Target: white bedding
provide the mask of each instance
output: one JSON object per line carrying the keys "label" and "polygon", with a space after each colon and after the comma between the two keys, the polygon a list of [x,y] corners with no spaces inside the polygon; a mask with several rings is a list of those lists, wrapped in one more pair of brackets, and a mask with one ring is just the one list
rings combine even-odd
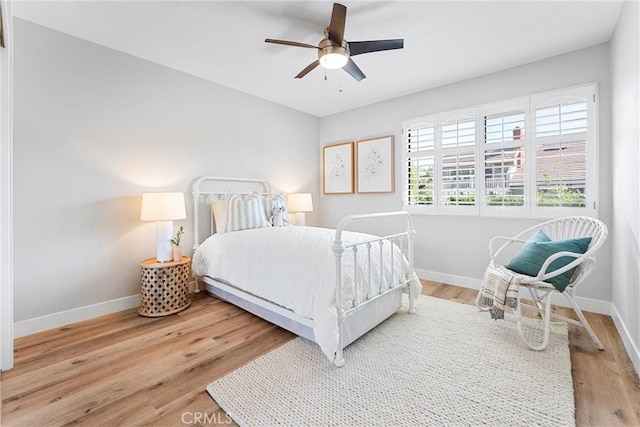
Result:
{"label": "white bedding", "polygon": [[[333,360],[338,344],[337,312],[335,301],[335,257],[331,249],[335,238],[335,230],[313,227],[290,226],[253,229],[213,235],[200,245],[193,257],[193,272],[199,277],[205,276],[222,281],[291,310],[299,315],[313,320],[315,340],[329,359]],[[354,287],[354,256],[350,249],[346,250],[342,260],[343,282],[343,308],[346,309],[366,299],[366,294],[377,295],[380,281],[380,245],[376,242],[372,248],[372,278],[370,288],[366,284],[369,274],[366,257],[361,248],[358,258],[358,281]],[[414,273],[409,271],[408,264],[398,247],[394,245],[394,263],[397,271],[393,281],[398,282],[397,273],[402,262],[403,279],[410,277],[415,297],[419,295],[421,286]],[[385,242],[383,246],[385,264],[383,268],[383,289],[388,289],[391,271],[389,242]],[[344,243],[366,240],[375,237],[366,234],[344,231],[342,237]]]}

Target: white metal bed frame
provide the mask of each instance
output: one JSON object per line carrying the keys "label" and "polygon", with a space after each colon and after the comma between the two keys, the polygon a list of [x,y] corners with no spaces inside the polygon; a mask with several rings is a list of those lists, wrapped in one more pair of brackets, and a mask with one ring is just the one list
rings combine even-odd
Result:
{"label": "white metal bed frame", "polygon": [[[344,348],[396,312],[401,306],[402,288],[409,287],[409,313],[414,313],[414,292],[408,284],[414,277],[413,245],[415,233],[412,217],[405,211],[357,215],[350,215],[342,219],[338,225],[332,249],[335,259],[336,300],[338,321],[338,347],[333,361],[336,366],[340,367],[344,365]],[[204,281],[206,290],[211,294],[311,341],[315,341],[312,320],[298,315],[290,310],[246,292],[230,284],[219,281],[209,277],[196,278],[196,292],[199,292],[198,280]],[[371,283],[372,274],[371,265],[371,254],[376,243],[379,247],[380,257],[391,256],[391,271],[388,280],[389,286],[383,290],[382,275],[377,287],[379,293],[371,297],[367,294],[363,302],[351,307],[342,307],[342,257],[348,249],[356,259],[362,252],[366,258],[369,277],[365,279],[367,284]],[[272,195],[272,186],[266,181],[257,179],[204,176],[195,180],[192,190],[194,209],[194,252],[201,243],[200,232],[200,213],[204,200],[210,220],[210,228],[206,238],[214,232],[214,222],[210,206],[212,200],[225,198],[231,190],[224,187],[225,183],[229,185],[239,183],[248,187],[259,188],[264,195]],[[342,242],[342,232],[350,225],[357,222],[390,217],[398,217],[404,219],[404,227],[401,231],[388,235],[348,244]],[[402,279],[402,259],[394,262],[393,245],[388,246],[392,249],[387,253],[383,253],[383,244],[385,240],[396,244],[409,263],[409,277]],[[253,192],[245,189],[234,193],[247,194]],[[357,277],[357,263],[355,263],[354,281]],[[210,190],[204,189],[207,185],[217,187]]]}

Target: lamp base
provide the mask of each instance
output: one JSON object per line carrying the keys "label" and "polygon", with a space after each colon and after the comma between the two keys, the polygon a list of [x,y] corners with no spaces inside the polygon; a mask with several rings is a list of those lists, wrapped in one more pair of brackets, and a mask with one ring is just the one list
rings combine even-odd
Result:
{"label": "lamp base", "polygon": [[303,212],[296,212],[291,215],[293,215],[293,219],[292,224],[294,225],[301,226],[305,226],[306,218],[305,213]]}
{"label": "lamp base", "polygon": [[173,259],[171,240],[173,233],[173,221],[156,221],[156,258],[158,262],[172,261]]}

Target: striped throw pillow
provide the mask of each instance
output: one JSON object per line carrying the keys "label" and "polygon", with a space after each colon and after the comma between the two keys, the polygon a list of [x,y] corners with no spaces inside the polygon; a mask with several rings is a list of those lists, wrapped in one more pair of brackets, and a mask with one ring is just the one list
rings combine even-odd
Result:
{"label": "striped throw pillow", "polygon": [[227,219],[225,232],[229,232],[255,228],[270,227],[271,225],[266,217],[263,198],[257,191],[248,195],[231,194],[227,200]]}

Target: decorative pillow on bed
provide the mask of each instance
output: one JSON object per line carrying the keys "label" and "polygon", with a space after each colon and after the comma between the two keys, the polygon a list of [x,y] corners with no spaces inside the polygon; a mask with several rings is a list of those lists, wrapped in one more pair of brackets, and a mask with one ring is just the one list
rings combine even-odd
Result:
{"label": "decorative pillow on bed", "polygon": [[[535,277],[543,265],[547,258],[556,253],[566,251],[575,253],[584,254],[587,250],[591,241],[591,237],[552,241],[543,231],[537,231],[522,247],[520,251],[505,267],[513,271]],[[575,268],[552,278],[546,281],[552,284],[562,293],[573,276]],[[551,272],[559,269],[573,262],[576,258],[567,256],[559,258],[550,264],[546,272]]]}
{"label": "decorative pillow on bed", "polygon": [[227,220],[227,200],[220,199],[212,201],[211,206],[212,213],[214,220],[216,231],[218,233],[224,233],[226,228]]}
{"label": "decorative pillow on bed", "polygon": [[265,214],[265,211],[262,194],[255,192],[248,195],[231,194],[227,200],[227,219],[225,228],[225,232],[237,231],[247,229],[267,227],[271,226]]}

